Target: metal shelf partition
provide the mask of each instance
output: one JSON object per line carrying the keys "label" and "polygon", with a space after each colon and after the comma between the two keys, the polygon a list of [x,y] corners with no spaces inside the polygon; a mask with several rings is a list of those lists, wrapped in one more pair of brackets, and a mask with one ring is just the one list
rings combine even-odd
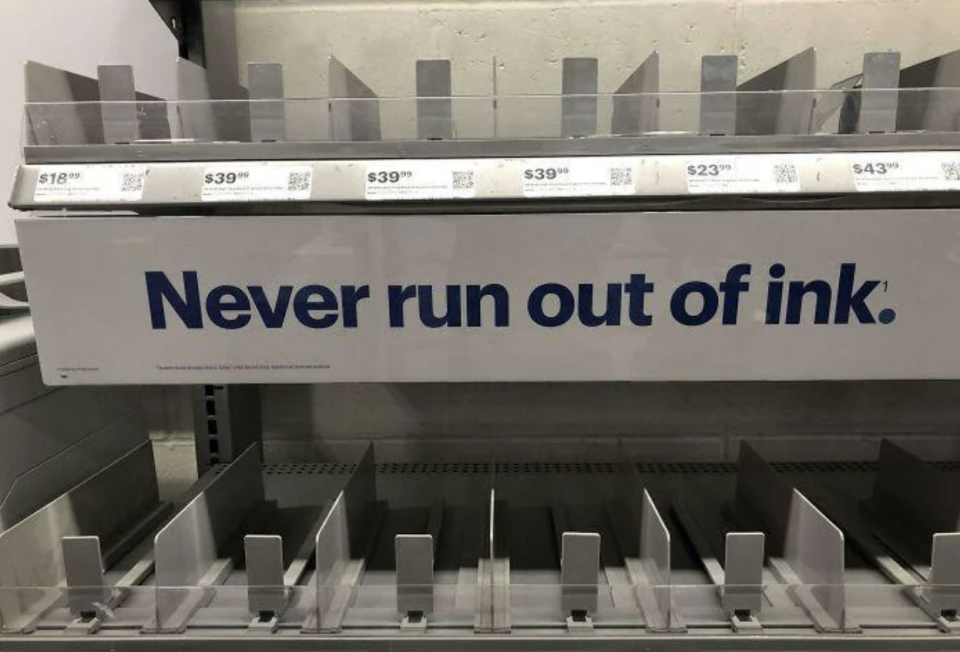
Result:
{"label": "metal shelf partition", "polygon": [[[678,649],[709,644],[767,649],[771,646],[832,646],[845,639],[934,650],[956,631],[955,548],[955,492],[924,496],[922,517],[938,524],[919,562],[879,529],[857,528],[856,519],[874,519],[872,505],[893,481],[902,484],[924,465],[909,453],[886,442],[878,464],[861,464],[858,491],[876,491],[871,503],[844,514],[832,506],[856,500],[831,485],[830,478],[850,473],[848,465],[773,465],[745,442],[737,465],[650,465],[632,462],[623,449],[608,452],[606,461],[521,463],[488,461],[421,465],[376,464],[372,446],[354,462],[261,468],[256,447],[203,478],[188,501],[157,530],[157,522],[111,514],[119,529],[81,510],[92,479],[0,536],[0,559],[6,559],[0,603],[5,646],[12,650],[63,645],[101,649],[133,636],[161,649],[191,641],[268,641],[281,647],[316,640],[333,647],[361,641],[376,648],[413,640],[418,645],[483,647],[507,636],[517,645],[605,647],[628,637]],[[957,472],[927,465],[928,485],[954,486]],[[120,461],[104,474],[139,473],[141,450]],[[808,498],[798,486],[819,486],[816,498]],[[67,504],[74,505],[74,520],[62,520]],[[883,532],[917,532],[893,526]],[[303,506],[305,490],[313,501]]]}

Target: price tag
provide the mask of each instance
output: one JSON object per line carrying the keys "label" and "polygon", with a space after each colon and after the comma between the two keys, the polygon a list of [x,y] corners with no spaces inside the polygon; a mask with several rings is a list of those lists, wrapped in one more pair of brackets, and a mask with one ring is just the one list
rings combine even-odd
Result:
{"label": "price tag", "polygon": [[473,198],[476,194],[476,176],[473,164],[457,161],[423,161],[408,160],[371,163],[366,167],[365,188],[365,199],[373,201],[460,199]]}
{"label": "price tag", "polygon": [[631,195],[635,193],[635,159],[626,157],[585,157],[564,159],[525,159],[521,167],[523,196],[532,198],[543,197],[569,197]]}
{"label": "price tag", "polygon": [[960,154],[948,154],[932,152],[928,153],[858,155],[851,158],[850,167],[854,179],[855,189],[859,192],[883,192],[949,190],[960,189]]}
{"label": "price tag", "polygon": [[685,170],[688,192],[695,194],[763,194],[800,192],[801,188],[796,163],[792,160],[779,157],[751,155],[727,157],[707,156],[685,159]]}
{"label": "price tag", "polygon": [[206,168],[204,172],[201,200],[213,202],[273,201],[310,200],[312,185],[312,168],[308,166],[268,165],[221,165]]}
{"label": "price tag", "polygon": [[42,167],[39,171],[33,200],[40,203],[98,202],[134,202],[142,199],[148,171],[145,166],[88,165],[90,166],[56,166]]}

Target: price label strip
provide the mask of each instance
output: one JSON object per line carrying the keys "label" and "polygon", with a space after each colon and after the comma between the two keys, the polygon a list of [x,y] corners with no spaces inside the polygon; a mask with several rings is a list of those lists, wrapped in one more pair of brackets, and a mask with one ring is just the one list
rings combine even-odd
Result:
{"label": "price label strip", "polygon": [[144,192],[148,171],[145,166],[87,165],[89,166],[58,166],[42,167],[39,172],[34,193],[34,201],[40,203],[104,202],[135,202],[141,200]]}
{"label": "price label strip", "polygon": [[206,168],[204,172],[201,200],[207,202],[283,201],[310,200],[312,188],[312,168],[308,166],[270,165],[243,166],[233,165],[231,166],[217,166]]}
{"label": "price label strip", "polygon": [[710,156],[689,158],[685,160],[685,171],[688,192],[692,194],[768,194],[801,192],[801,187],[797,167],[794,161],[780,157],[762,156],[747,156],[720,157]]}
{"label": "price label strip", "polygon": [[635,159],[623,157],[586,157],[581,158],[547,159],[528,159],[523,162],[521,175],[522,179],[523,196],[530,198],[635,195]]}
{"label": "price label strip", "polygon": [[409,161],[370,163],[366,168],[365,187],[365,199],[372,201],[435,200],[450,199],[468,199],[476,196],[476,174],[473,164],[457,161]]}
{"label": "price label strip", "polygon": [[876,154],[855,156],[851,159],[850,168],[854,179],[855,189],[859,192],[882,192],[955,190],[960,189],[960,154],[947,154],[932,152],[909,154]]}

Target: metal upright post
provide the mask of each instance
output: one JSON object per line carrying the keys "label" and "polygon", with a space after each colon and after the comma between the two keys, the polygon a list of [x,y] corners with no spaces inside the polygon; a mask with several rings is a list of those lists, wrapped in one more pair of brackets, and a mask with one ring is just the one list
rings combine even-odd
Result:
{"label": "metal upright post", "polygon": [[198,473],[202,473],[217,464],[230,463],[253,443],[258,442],[262,447],[262,428],[260,416],[259,385],[202,385],[194,388],[192,393],[195,431],[195,444]]}

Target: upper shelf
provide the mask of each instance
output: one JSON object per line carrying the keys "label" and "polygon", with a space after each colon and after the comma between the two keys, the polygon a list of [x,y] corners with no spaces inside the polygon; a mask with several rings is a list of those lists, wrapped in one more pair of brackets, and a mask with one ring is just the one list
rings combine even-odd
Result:
{"label": "upper shelf", "polygon": [[[30,98],[64,99],[50,88],[88,89],[66,101],[29,102],[25,107],[24,160],[11,203],[18,208],[129,205],[170,206],[211,202],[514,199],[549,197],[807,194],[960,190],[960,51],[901,70],[898,52],[867,53],[862,73],[818,91],[815,52],[811,48],[745,82],[738,83],[738,58],[731,55],[703,56],[698,92],[660,92],[659,55],[654,51],[613,93],[599,92],[597,58],[564,58],[560,93],[552,95],[498,95],[494,61],[491,96],[453,96],[449,60],[417,61],[415,97],[382,98],[334,57],[330,59],[328,97],[293,100],[285,95],[280,63],[250,63],[242,99],[210,100],[201,76],[182,68],[180,101],[164,101],[137,94],[133,72],[128,66],[102,66],[98,80],[59,79],[49,68],[28,64],[26,86],[43,90]],[[286,168],[264,164],[284,160]]]}
{"label": "upper shelf", "polygon": [[544,95],[509,95],[498,92],[496,60],[492,68],[491,95],[454,96],[450,60],[416,61],[416,96],[382,98],[334,57],[329,60],[329,90],[326,98],[293,99],[285,95],[281,63],[251,63],[248,67],[248,90],[240,88],[235,99],[211,99],[203,75],[181,65],[180,99],[167,102],[137,94],[133,70],[127,66],[102,66],[96,82],[34,64],[27,66],[28,100],[25,111],[24,140],[26,163],[374,158],[570,155],[620,155],[644,153],[708,152],[719,147],[709,143],[719,137],[724,151],[775,151],[848,148],[863,149],[880,134],[940,135],[911,139],[926,146],[960,137],[960,51],[900,71],[899,52],[867,53],[862,73],[819,90],[815,77],[816,53],[811,48],[739,85],[736,55],[711,55],[702,58],[700,89],[690,92],[661,92],[658,53],[652,53],[614,92],[602,91],[598,84],[599,63],[597,58],[564,58],[559,93]]}

